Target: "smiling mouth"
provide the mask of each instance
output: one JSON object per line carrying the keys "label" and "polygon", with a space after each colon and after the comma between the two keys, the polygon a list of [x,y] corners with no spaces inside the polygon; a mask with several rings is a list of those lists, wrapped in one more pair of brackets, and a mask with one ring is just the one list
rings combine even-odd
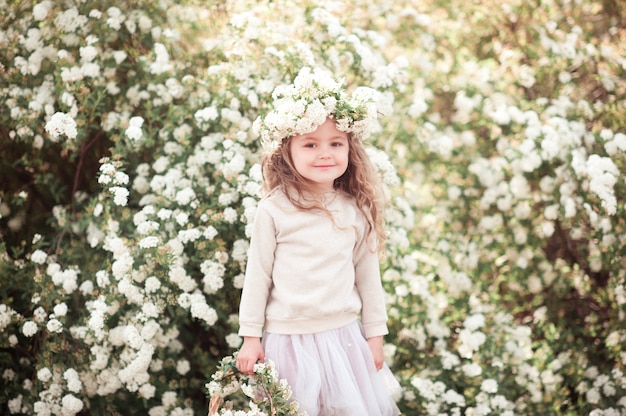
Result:
{"label": "smiling mouth", "polygon": [[333,165],[318,165],[313,167],[317,168],[331,168],[335,166]]}

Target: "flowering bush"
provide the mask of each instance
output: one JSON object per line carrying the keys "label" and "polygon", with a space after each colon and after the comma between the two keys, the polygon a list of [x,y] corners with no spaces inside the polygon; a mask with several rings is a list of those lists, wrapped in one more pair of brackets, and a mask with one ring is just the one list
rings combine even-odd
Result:
{"label": "flowering bush", "polygon": [[232,1],[222,6],[170,1],[58,3],[46,0],[37,2],[7,2],[0,17],[1,136],[0,243],[0,413],[45,415],[108,414],[190,415],[206,413],[205,383],[222,359],[238,348],[237,311],[251,222],[260,188],[259,141],[251,126],[266,109],[275,87],[292,81],[303,66],[322,67],[344,77],[351,92],[361,85],[379,91],[378,101],[388,107],[370,137],[368,151],[390,189],[388,254],[382,265],[389,306],[391,334],[386,338],[387,360],[404,388],[398,404],[406,414],[515,414],[614,415],[626,412],[625,340],[626,210],[624,106],[625,36],[623,11],[606,9],[612,2],[447,2],[338,2],[315,0],[292,3]]}

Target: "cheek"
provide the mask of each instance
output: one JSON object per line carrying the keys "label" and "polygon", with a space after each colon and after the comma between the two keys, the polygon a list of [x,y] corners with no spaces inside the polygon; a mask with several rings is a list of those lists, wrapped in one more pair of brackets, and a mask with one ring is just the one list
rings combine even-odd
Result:
{"label": "cheek", "polygon": [[296,152],[292,155],[292,159],[293,165],[297,170],[300,170],[307,166],[310,162],[309,159],[306,154]]}
{"label": "cheek", "polygon": [[349,162],[350,156],[349,151],[347,150],[343,152],[342,152],[341,156],[343,160],[347,163]]}

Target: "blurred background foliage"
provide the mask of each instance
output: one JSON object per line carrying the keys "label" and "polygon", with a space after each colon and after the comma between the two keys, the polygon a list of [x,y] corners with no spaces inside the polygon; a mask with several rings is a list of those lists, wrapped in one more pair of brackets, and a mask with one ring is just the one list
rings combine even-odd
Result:
{"label": "blurred background foliage", "polygon": [[[372,85],[393,101],[393,112],[381,116],[381,128],[370,144],[385,151],[401,180],[391,187],[389,254],[382,264],[390,314],[387,358],[404,389],[398,404],[406,414],[626,415],[626,326],[625,128],[626,9],[618,0],[449,1],[393,2],[270,1],[266,2],[132,1],[124,3],[83,1],[44,2],[0,0],[0,155],[0,308],[0,411],[4,414],[75,414],[62,400],[70,393],[84,403],[79,414],[202,414],[206,406],[203,389],[218,360],[233,351],[239,291],[236,283],[246,262],[233,254],[244,240],[259,179],[254,170],[260,148],[249,125],[268,105],[273,86],[291,80],[303,65],[324,65],[346,79],[347,86]],[[116,338],[120,328],[149,328],[144,306],[148,301],[159,309],[157,335],[144,341],[154,346],[146,379],[119,380],[118,373],[138,363],[142,350]],[[107,163],[130,177],[128,203],[114,203],[112,189],[99,180]],[[77,136],[53,138],[44,128],[55,112],[69,113],[76,122]],[[199,292],[218,319],[211,325],[184,306],[184,295]],[[139,226],[147,217],[158,221],[159,247],[143,248]],[[206,290],[206,260],[216,260],[223,288]],[[99,335],[92,321],[102,298],[107,306],[103,337]],[[142,117],[142,140],[131,141],[126,133],[131,117]],[[200,290],[185,290],[173,276],[180,266]],[[73,391],[63,373],[72,367],[78,371],[83,387]],[[117,272],[122,266],[119,242],[133,260],[126,273]],[[161,289],[152,293],[143,284],[150,275],[161,280]],[[214,228],[215,238],[183,238],[196,229],[205,236]],[[24,335],[25,322],[37,322],[36,335]],[[216,116],[199,122],[198,111],[214,109]],[[173,212],[158,220],[145,207]],[[67,304],[68,314],[58,317],[52,312],[58,304]],[[32,260],[37,249],[47,254],[44,264]],[[37,373],[47,367],[55,376],[45,381]],[[179,192],[192,188],[195,197],[186,202]],[[51,330],[50,320],[62,319],[62,331]],[[187,373],[178,367],[180,360],[192,364]],[[95,46],[97,56],[88,58],[86,46]],[[237,221],[229,221],[227,207],[237,212]],[[62,283],[75,277],[78,290]],[[50,265],[58,266],[65,277],[58,277]],[[105,350],[105,363],[95,363]],[[243,167],[232,166],[241,156]]]}

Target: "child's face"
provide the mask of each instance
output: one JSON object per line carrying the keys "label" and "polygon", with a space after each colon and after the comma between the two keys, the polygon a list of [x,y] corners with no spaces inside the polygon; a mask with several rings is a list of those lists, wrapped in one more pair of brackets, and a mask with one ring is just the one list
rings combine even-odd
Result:
{"label": "child's face", "polygon": [[335,120],[328,119],[314,131],[310,133],[293,136],[289,143],[292,160],[298,173],[311,182],[315,190],[323,192],[333,190],[333,181],[344,174],[348,166],[349,154],[349,145],[348,134],[337,129]]}

